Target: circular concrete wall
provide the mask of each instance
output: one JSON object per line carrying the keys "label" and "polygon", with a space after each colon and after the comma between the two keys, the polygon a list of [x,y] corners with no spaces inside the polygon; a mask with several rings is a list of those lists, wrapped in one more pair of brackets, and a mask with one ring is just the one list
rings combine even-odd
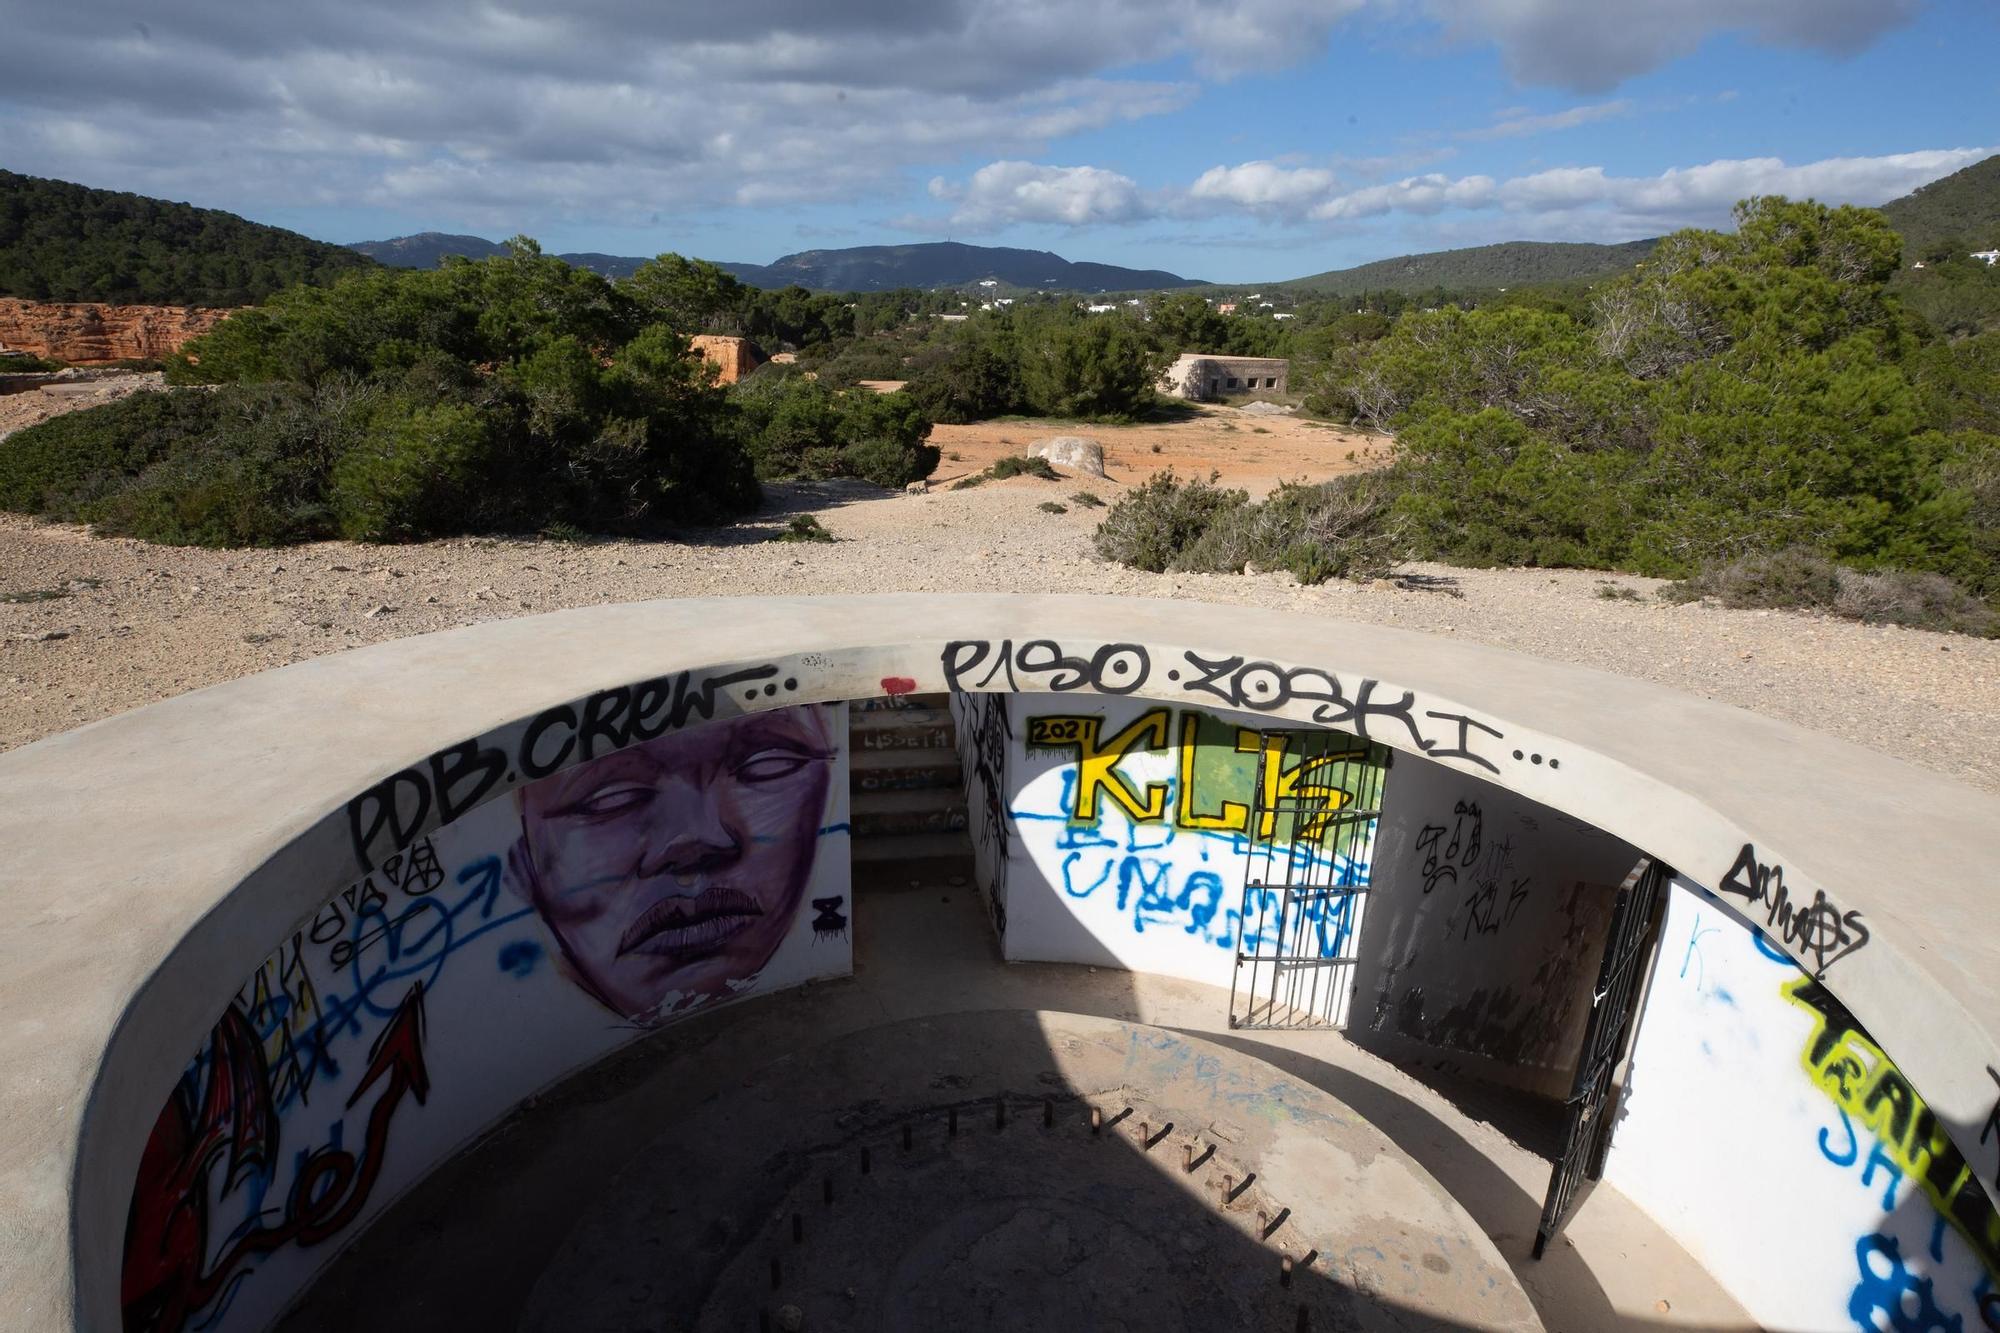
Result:
{"label": "circular concrete wall", "polygon": [[1983,858],[2000,822],[2000,802],[1852,746],[1643,683],[1397,631],[1235,609],[1117,598],[903,597],[677,601],[589,609],[480,626],[320,659],[176,699],[0,756],[0,843],[11,850],[10,918],[1,935],[0,1274],[13,1326],[105,1328],[118,1323],[120,1257],[132,1184],[156,1111],[238,983],[343,885],[385,865],[430,831],[583,761],[737,713],[919,690],[1133,696],[1228,709],[1353,732],[1498,784],[1612,833],[1722,894],[1849,1007],[1917,1086],[1983,1184],[2000,1177],[1993,1068],[2000,1068],[2000,951],[1989,938],[1996,911]]}

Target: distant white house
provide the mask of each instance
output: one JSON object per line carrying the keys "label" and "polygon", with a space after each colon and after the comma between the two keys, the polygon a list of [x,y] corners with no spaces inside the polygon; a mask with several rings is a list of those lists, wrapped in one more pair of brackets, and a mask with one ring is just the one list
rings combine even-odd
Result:
{"label": "distant white house", "polygon": [[1969,257],[1981,261],[1990,266],[2000,263],[2000,249],[1992,249],[1972,253]]}
{"label": "distant white house", "polygon": [[978,285],[984,288],[993,288],[998,286],[997,280],[989,279],[979,281]]}
{"label": "distant white house", "polygon": [[1272,317],[1275,320],[1288,320],[1296,317],[1294,313],[1288,312],[1275,312]]}
{"label": "distant white house", "polygon": [[1113,312],[1118,309],[1115,304],[1090,304],[1085,306],[1088,312],[1094,314],[1101,314]]}

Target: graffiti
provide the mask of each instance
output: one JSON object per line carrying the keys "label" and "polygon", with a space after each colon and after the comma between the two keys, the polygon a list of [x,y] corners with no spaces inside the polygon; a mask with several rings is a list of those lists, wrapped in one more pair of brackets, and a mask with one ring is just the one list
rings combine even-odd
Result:
{"label": "graffiti", "polygon": [[[1309,716],[1315,724],[1347,730],[1367,739],[1376,737],[1372,727],[1378,719],[1401,724],[1415,748],[1435,759],[1460,759],[1497,773],[1499,766],[1473,749],[1475,731],[1498,741],[1505,733],[1466,714],[1425,709],[1419,722],[1415,693],[1405,690],[1393,701],[1381,702],[1374,697],[1382,685],[1374,679],[1361,679],[1351,697],[1336,674],[1312,667],[1284,668],[1265,661],[1249,661],[1239,656],[1210,659],[1189,651],[1184,656],[1198,678],[1182,684],[1187,691],[1205,693],[1234,708],[1268,712],[1299,702],[1314,704]],[[1426,734],[1443,723],[1443,737]]]}
{"label": "graffiti", "polygon": [[1862,1237],[1855,1247],[1860,1279],[1850,1299],[1848,1313],[1859,1329],[1872,1333],[1885,1328],[1900,1333],[1962,1333],[1963,1321],[1957,1314],[1947,1316],[1936,1303],[1932,1279],[1914,1275],[1902,1260],[1899,1241],[1891,1236],[1876,1234]]}
{"label": "graffiti", "polygon": [[[1013,641],[959,640],[947,644],[941,656],[946,685],[949,690],[989,691],[996,680],[1005,680],[1005,691],[1064,693],[1082,689],[1102,694],[1126,695],[1145,685],[1150,673],[1150,658],[1144,646],[1129,643],[1105,644],[1087,658],[1067,654],[1052,640],[1028,640],[1016,647]],[[973,672],[985,665],[986,673],[974,681]]]}
{"label": "graffiti", "polygon": [[1753,844],[1746,843],[1717,889],[1744,899],[1750,907],[1765,907],[1765,924],[1785,943],[1815,963],[1813,975],[1821,978],[1832,963],[1868,945],[1871,935],[1858,910],[1842,913],[1818,890],[1811,905],[1796,904],[1785,885],[1783,866],[1759,863]]}
{"label": "graffiti", "polygon": [[1006,698],[995,695],[965,695],[971,723],[962,733],[966,745],[965,758],[970,777],[968,797],[982,881],[996,931],[1004,940],[1007,922],[1007,878],[1011,844],[1011,826],[1007,806],[1007,764],[1012,731]]}
{"label": "graffiti", "polygon": [[346,807],[353,853],[363,873],[376,869],[382,857],[404,850],[429,827],[452,823],[507,783],[548,777],[570,763],[592,760],[714,718],[721,696],[738,686],[751,685],[742,698],[747,705],[799,689],[796,677],[778,680],[779,667],[764,665],[711,674],[682,672],[594,693],[577,703],[565,703],[543,711],[525,724],[513,749],[471,738],[440,750],[421,763],[399,771],[354,797]]}
{"label": "graffiti", "polygon": [[[2000,1141],[2000,1097],[1996,1099],[1994,1106],[1982,1128],[1979,1142],[1983,1145],[1991,1138]],[[2000,1086],[2000,1071],[1989,1066],[1987,1072],[1996,1084]],[[1995,1189],[2000,1191],[2000,1171],[1996,1171],[1995,1182]],[[1996,1141],[1996,1147],[2000,1147],[2000,1143]]]}
{"label": "graffiti", "polygon": [[[163,1108],[143,1152],[128,1222],[121,1294],[126,1329],[176,1333],[245,1278],[253,1259],[290,1245],[312,1247],[339,1232],[359,1215],[381,1173],[392,1120],[407,1095],[422,1105],[430,1088],[423,1052],[423,986],[414,982],[394,1016],[371,1047],[366,1071],[344,1105],[349,1112],[379,1084],[357,1151],[347,1151],[336,1138],[303,1154],[282,1208],[259,1211],[257,1225],[236,1229],[221,1256],[209,1261],[211,1174],[223,1166],[222,1198],[268,1182],[280,1158],[279,1118],[272,1102],[262,1048],[241,1009],[232,1005],[212,1034],[205,1082],[198,1088],[192,1071]],[[260,1218],[274,1210],[277,1220],[265,1224]]]}
{"label": "graffiti", "polygon": [[[1515,850],[1510,840],[1503,840],[1489,847],[1485,861],[1471,876],[1471,886],[1465,898],[1445,921],[1445,933],[1459,931],[1461,940],[1469,940],[1474,935],[1493,935],[1512,922],[1529,896],[1529,877],[1509,877],[1507,873]],[[1506,892],[1504,902],[1500,894],[1504,884]]]}
{"label": "graffiti", "polygon": [[[1921,1188],[1938,1214],[1964,1235],[1988,1267],[2000,1273],[2000,1218],[1965,1160],[1925,1102],[1886,1055],[1861,1030],[1850,1014],[1816,977],[1801,976],[1780,988],[1786,999],[1811,1013],[1815,1025],[1801,1057],[1815,1085],[1847,1116],[1873,1133],[1898,1170]],[[1835,1161],[1822,1135],[1821,1150]]]}
{"label": "graffiti", "polygon": [[808,706],[750,714],[643,742],[526,787],[517,794],[522,833],[508,860],[514,878],[559,946],[565,971],[592,996],[628,1021],[645,1024],[733,990],[760,972],[789,933],[813,867],[836,746],[827,709]]}
{"label": "graffiti", "polygon": [[[1248,833],[1255,804],[1260,842],[1318,843],[1334,826],[1339,813],[1351,807],[1359,767],[1380,768],[1385,756],[1329,732],[1306,740],[1294,731],[1263,732],[1226,723],[1198,710],[1182,710],[1176,728],[1171,710],[1160,708],[1146,711],[1108,739],[1103,738],[1104,718],[1090,715],[1039,716],[1028,719],[1027,751],[1057,751],[1072,758],[1076,775],[1067,809],[1070,820],[1087,825],[1100,822],[1106,797],[1132,821],[1151,822],[1169,819],[1181,829]],[[1119,766],[1133,753],[1167,749],[1173,735],[1176,779],[1134,785]],[[1292,745],[1313,745],[1323,752],[1291,756]],[[1280,840],[1280,809],[1291,819]],[[1169,790],[1176,792],[1169,815]]]}
{"label": "graffiti", "polygon": [[816,941],[832,937],[845,937],[847,926],[847,917],[841,910],[845,902],[844,895],[812,899],[811,906],[817,911],[812,926]]}
{"label": "graffiti", "polygon": [[1449,841],[1444,841],[1447,830],[1443,824],[1424,825],[1416,841],[1416,848],[1424,853],[1422,868],[1423,893],[1428,895],[1442,882],[1456,883],[1460,870],[1469,870],[1478,858],[1481,842],[1483,818],[1477,802],[1455,802]]}

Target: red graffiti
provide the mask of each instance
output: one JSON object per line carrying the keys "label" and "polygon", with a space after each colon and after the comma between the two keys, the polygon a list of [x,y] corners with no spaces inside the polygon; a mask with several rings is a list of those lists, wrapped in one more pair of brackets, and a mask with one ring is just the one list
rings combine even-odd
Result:
{"label": "red graffiti", "polygon": [[293,1244],[312,1246],[336,1233],[358,1217],[382,1170],[391,1119],[406,1093],[423,1104],[430,1088],[424,1062],[422,985],[413,986],[370,1050],[368,1067],[345,1105],[350,1110],[378,1082],[384,1085],[370,1112],[358,1154],[326,1144],[305,1156],[277,1224],[247,1231],[206,1271],[210,1175],[226,1154],[225,1197],[251,1176],[272,1170],[278,1154],[278,1127],[261,1046],[242,1011],[233,1005],[214,1030],[205,1088],[197,1101],[193,1079],[184,1080],[164,1106],[143,1152],[129,1216],[121,1288],[125,1330],[176,1333],[243,1275],[237,1271],[248,1259]]}
{"label": "red graffiti", "polygon": [[881,679],[880,684],[885,694],[891,696],[898,696],[913,693],[917,688],[917,683],[913,678],[903,677],[886,677]]}

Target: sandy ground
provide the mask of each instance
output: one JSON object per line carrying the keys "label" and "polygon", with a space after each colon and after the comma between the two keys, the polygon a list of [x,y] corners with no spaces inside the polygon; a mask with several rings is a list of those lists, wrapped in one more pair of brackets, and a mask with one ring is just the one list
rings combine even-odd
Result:
{"label": "sandy ground", "polygon": [[[1453,635],[1642,678],[1802,724],[2000,792],[2000,643],[1792,614],[1671,605],[1653,598],[1656,581],[1580,571],[1465,570],[1413,565],[1394,580],[1301,587],[1288,575],[1153,575],[1105,563],[1090,541],[1101,512],[1069,499],[1084,490],[1109,501],[1162,466],[1261,491],[1287,477],[1319,478],[1368,465],[1385,444],[1298,420],[1210,408],[1183,422],[1108,428],[1013,420],[937,430],[946,460],[926,495],[892,494],[856,482],[772,487],[765,513],[733,529],[688,534],[685,540],[572,544],[526,539],[462,539],[391,548],[329,543],[276,550],[218,551],[161,547],[0,514],[0,750],[176,694],[347,647],[478,622],[581,605],[665,597],[902,591],[1090,592],[1236,603]],[[1049,434],[1087,433],[1105,444],[1110,479],[1073,475],[1052,483],[1024,477],[953,491],[950,482]],[[839,540],[829,545],[767,541],[797,512],[812,512]],[[1638,600],[1606,599],[1605,589],[1630,589]]]}
{"label": "sandy ground", "polygon": [[0,395],[0,441],[12,432],[78,408],[99,405],[144,389],[157,389],[164,385],[164,376],[156,372],[98,378],[80,377],[74,380],[57,382],[42,388]]}
{"label": "sandy ground", "polygon": [[1316,481],[1386,462],[1388,441],[1298,417],[1247,413],[1228,406],[1191,407],[1188,419],[1126,426],[1099,426],[1019,419],[934,427],[932,440],[944,454],[932,486],[946,486],[970,473],[981,471],[1002,456],[1026,454],[1036,442],[1058,435],[1081,435],[1097,440],[1105,449],[1107,474],[1116,483],[1133,484],[1166,467],[1183,477],[1205,477],[1219,470],[1222,484],[1247,489],[1256,497],[1267,493],[1282,481],[1303,479]]}

